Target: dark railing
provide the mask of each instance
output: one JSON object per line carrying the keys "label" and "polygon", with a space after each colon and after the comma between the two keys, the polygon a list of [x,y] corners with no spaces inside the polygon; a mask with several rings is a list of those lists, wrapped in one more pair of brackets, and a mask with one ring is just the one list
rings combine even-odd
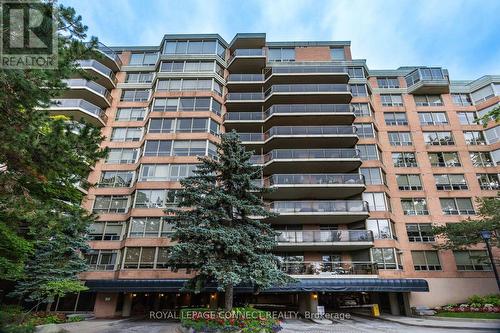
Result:
{"label": "dark railing", "polygon": [[321,213],[344,212],[368,212],[369,210],[367,201],[357,200],[318,200],[316,201],[275,201],[270,203],[270,210],[276,213]]}
{"label": "dark railing", "polygon": [[364,176],[359,174],[274,174],[264,180],[264,186],[285,185],[295,185],[306,184],[323,185],[346,184],[364,184]]}
{"label": "dark railing", "polygon": [[273,74],[284,73],[299,73],[297,74],[304,73],[346,73],[348,72],[346,67],[334,66],[319,66],[299,65],[294,66],[276,66],[266,69],[266,78]]}
{"label": "dark railing", "polygon": [[282,262],[280,265],[281,270],[287,274],[292,275],[308,275],[321,277],[331,275],[376,275],[378,271],[376,263],[370,262],[342,262],[336,261],[334,262],[308,261],[302,262]]}
{"label": "dark railing", "polygon": [[318,231],[276,231],[280,234],[276,238],[277,243],[323,243],[346,242],[373,242],[373,235],[372,231],[368,230],[322,230]]}
{"label": "dark railing", "polygon": [[298,92],[344,92],[349,93],[349,84],[277,84],[279,85],[274,85],[269,88],[264,94],[266,97],[274,93],[280,93],[287,92],[291,93]]}
{"label": "dark railing", "polygon": [[266,163],[272,160],[281,159],[351,159],[355,159],[359,158],[359,149],[343,148],[338,148],[336,149],[276,149],[264,155],[253,155],[249,162],[257,164],[261,164]]}
{"label": "dark railing", "polygon": [[232,54],[230,56],[227,62],[229,63],[236,57],[254,57],[265,56],[265,52],[264,49],[258,48],[256,49],[238,49],[234,50]]}
{"label": "dark railing", "polygon": [[265,97],[263,92],[243,92],[241,93],[228,93],[225,98],[229,101],[240,100],[264,100]]}
{"label": "dark railing", "polygon": [[281,104],[272,106],[263,112],[229,112],[224,115],[224,120],[264,120],[274,114],[284,114],[307,113],[352,113],[352,110],[348,104]]}
{"label": "dark railing", "polygon": [[264,75],[262,74],[229,74],[227,82],[233,81],[240,82],[250,81],[248,82],[259,82],[264,80]]}

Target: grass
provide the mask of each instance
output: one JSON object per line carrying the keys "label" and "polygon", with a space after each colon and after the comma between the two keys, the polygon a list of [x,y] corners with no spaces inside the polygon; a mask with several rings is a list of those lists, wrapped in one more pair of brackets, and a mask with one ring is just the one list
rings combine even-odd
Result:
{"label": "grass", "polygon": [[466,318],[485,319],[500,319],[500,313],[477,312],[476,312],[439,312],[435,315],[439,317],[461,318]]}

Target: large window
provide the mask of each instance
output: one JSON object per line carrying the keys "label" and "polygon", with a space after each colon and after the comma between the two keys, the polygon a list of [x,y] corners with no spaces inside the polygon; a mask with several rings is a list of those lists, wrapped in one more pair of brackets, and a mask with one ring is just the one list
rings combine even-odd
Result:
{"label": "large window", "polygon": [[271,62],[291,62],[295,61],[295,49],[293,48],[269,48],[268,53],[268,60]]}
{"label": "large window", "polygon": [[432,167],[457,167],[461,166],[460,160],[457,152],[438,152],[434,153],[428,153],[429,159]]}
{"label": "large window", "polygon": [[440,95],[414,95],[414,98],[416,106],[442,106],[443,104],[442,100]]}
{"label": "large window", "polygon": [[382,106],[403,106],[403,102],[401,94],[380,94]]}
{"label": "large window", "polygon": [[495,173],[496,174],[488,174],[484,173],[486,174],[477,174],[477,178],[481,189],[484,190],[499,190],[500,188],[499,174]]}
{"label": "large window", "polygon": [[472,200],[469,198],[440,198],[440,202],[442,209],[443,215],[475,215],[475,211],[473,207]]}
{"label": "large window", "polygon": [[486,86],[473,92],[472,93],[471,95],[473,100],[475,104],[478,104],[483,102],[495,96],[495,92],[491,84],[490,84]]}
{"label": "large window", "polygon": [[172,132],[183,133],[208,132],[218,136],[220,129],[220,125],[212,119],[206,118],[152,118],[149,123],[148,132],[151,133],[174,133]]}
{"label": "large window", "polygon": [[485,135],[486,138],[489,144],[494,144],[500,141],[500,126],[496,126],[496,127],[491,128],[484,131]]}
{"label": "large window", "polygon": [[350,84],[350,89],[353,97],[361,97],[368,96],[368,93],[367,88],[365,84]]}
{"label": "large window", "polygon": [[330,49],[331,59],[334,60],[345,60],[345,52],[343,47],[333,47],[331,48]]}
{"label": "large window", "polygon": [[212,98],[206,97],[198,97],[194,98],[183,97],[179,98],[157,98],[153,101],[152,111],[161,112],[193,111],[211,111],[216,114],[220,116],[222,107],[220,103],[216,101]]}
{"label": "large window", "polygon": [[144,108],[118,108],[115,119],[115,121],[143,121],[146,113],[146,109]]}
{"label": "large window", "polygon": [[429,212],[427,206],[426,199],[424,198],[402,198],[401,200],[402,210],[403,208],[404,215],[429,215]]}
{"label": "large window", "polygon": [[106,163],[111,164],[124,164],[137,163],[138,149],[124,148],[111,148],[106,159]]}
{"label": "large window", "polygon": [[437,251],[411,251],[414,269],[416,271],[437,271],[442,269],[439,259]]}
{"label": "large window", "polygon": [[432,223],[407,223],[406,227],[408,239],[411,242],[434,242],[435,240],[434,234],[432,232]]}
{"label": "large window", "polygon": [[207,155],[213,157],[217,156],[217,152],[215,144],[209,141],[203,140],[178,140],[174,141],[168,140],[146,140],[144,151],[144,156],[202,156]]}
{"label": "large window", "polygon": [[165,42],[163,49],[163,54],[210,54],[217,55],[223,59],[225,59],[225,54],[226,48],[219,41],[215,40],[169,40]]}
{"label": "large window", "polygon": [[131,66],[150,66],[155,65],[158,58],[158,53],[154,52],[155,53],[147,52],[144,52],[140,53],[132,53],[131,56],[129,64]]}
{"label": "large window", "polygon": [[462,271],[492,271],[490,260],[486,251],[478,250],[466,250],[464,251],[453,251],[457,268],[457,270]]}
{"label": "large window", "polygon": [[207,132],[208,128],[209,119],[207,118],[177,118],[176,123],[176,132],[181,133]]}
{"label": "large window", "polygon": [[88,270],[93,271],[106,271],[115,270],[116,266],[116,262],[118,253],[116,250],[97,250],[91,249],[84,255],[88,265]]}
{"label": "large window", "polygon": [[398,263],[396,251],[398,251],[394,248],[371,248],[372,261],[376,263],[379,269],[400,269],[402,268]]}
{"label": "large window", "polygon": [[124,269],[153,269],[154,267],[156,251],[156,247],[125,247],[125,252],[123,266]]}
{"label": "large window", "polygon": [[151,72],[129,72],[131,73],[127,73],[126,82],[127,83],[151,83],[153,79],[153,73]]}
{"label": "large window", "polygon": [[465,141],[467,145],[483,145],[487,144],[485,139],[482,131],[466,131],[462,133],[464,133]]}
{"label": "large window", "polygon": [[434,177],[436,185],[437,190],[467,190],[468,188],[465,178],[464,174],[435,174]]}
{"label": "large window", "polygon": [[374,239],[396,239],[394,230],[395,230],[393,222],[387,219],[369,219],[366,221],[367,229],[373,232]]}
{"label": "large window", "polygon": [[376,132],[374,128],[372,123],[357,123],[353,125],[357,128],[356,134],[357,132],[358,137],[363,138],[372,138],[376,137]]}
{"label": "large window", "polygon": [[470,152],[470,157],[472,162],[475,167],[491,167],[495,165],[493,160],[489,152]]}
{"label": "large window", "polygon": [[365,72],[363,68],[361,67],[348,67],[347,71],[348,71],[349,76],[352,78],[364,78],[365,76]]}
{"label": "large window", "polygon": [[142,136],[142,127],[117,127],[113,129],[111,137],[111,141],[121,142],[128,141],[140,141]]}
{"label": "large window", "polygon": [[361,144],[356,146],[356,147],[359,151],[360,156],[361,160],[365,161],[366,160],[379,160],[380,155],[376,144]]}
{"label": "large window", "polygon": [[384,115],[385,124],[388,125],[407,125],[408,123],[407,117],[405,112],[385,112]]}
{"label": "large window", "polygon": [[459,119],[461,124],[464,125],[476,125],[477,123],[478,117],[476,112],[458,112]]}
{"label": "large window", "polygon": [[392,159],[394,167],[417,167],[418,165],[416,158],[416,156],[414,152],[395,152],[397,153],[392,153]]}
{"label": "large window", "polygon": [[97,222],[91,224],[89,228],[88,237],[91,240],[95,240],[99,241],[103,240],[108,241],[116,241],[121,240],[123,229],[123,224],[119,222]]}
{"label": "large window", "polygon": [[142,164],[139,179],[139,181],[178,181],[184,178],[194,175],[194,171],[197,167],[197,164]]}
{"label": "large window", "polygon": [[145,142],[144,155],[145,156],[170,156],[171,154],[172,141],[170,140],[148,140]]}
{"label": "large window", "polygon": [[468,106],[472,105],[472,101],[470,95],[465,93],[455,93],[457,94],[452,94],[453,103],[456,105],[463,106]]}
{"label": "large window", "polygon": [[356,117],[367,117],[371,116],[371,109],[368,103],[352,103],[351,106]]}
{"label": "large window", "polygon": [[367,201],[370,211],[389,211],[389,201],[385,194],[386,193],[370,192],[364,192],[362,195],[363,201]]}
{"label": "large window", "polygon": [[455,145],[453,136],[451,132],[445,131],[447,132],[423,132],[424,140],[424,142],[428,145]]}
{"label": "large window", "polygon": [[422,125],[443,125],[448,124],[448,120],[445,112],[419,112],[418,114],[421,126]]}
{"label": "large window", "polygon": [[137,102],[146,101],[149,99],[150,90],[146,89],[135,89],[131,90],[122,90],[121,101]]}
{"label": "large window", "polygon": [[400,86],[399,81],[397,77],[378,77],[377,80],[378,88],[400,88]]}
{"label": "large window", "polygon": [[223,68],[214,61],[165,61],[161,63],[160,72],[191,72],[189,73],[198,72],[214,72],[222,76],[223,76]]}
{"label": "large window", "polygon": [[134,208],[166,208],[164,207],[175,205],[177,201],[176,198],[176,190],[163,190],[165,189],[158,190],[137,190],[134,203]]}
{"label": "large window", "polygon": [[396,178],[399,190],[405,190],[403,191],[414,190],[421,190],[423,189],[422,184],[420,177],[420,175],[416,174],[398,174],[400,175],[396,175]]}
{"label": "large window", "polygon": [[174,126],[175,118],[151,118],[149,122],[148,131],[148,133],[173,133],[174,131]]}
{"label": "large window", "polygon": [[134,217],[130,219],[129,236],[131,238],[150,238],[167,237],[172,234],[172,229],[173,225],[166,222],[163,218],[157,217]]}
{"label": "large window", "polygon": [[95,197],[93,212],[96,213],[125,213],[128,211],[128,207],[129,197],[127,196],[114,195],[106,196],[101,196],[99,195]]}
{"label": "large window", "polygon": [[103,171],[99,182],[97,187],[130,187],[132,184],[134,179],[135,171]]}
{"label": "large window", "polygon": [[412,145],[412,140],[411,133],[409,132],[388,132],[388,136],[390,144],[393,146],[408,146]]}
{"label": "large window", "polygon": [[222,85],[216,81],[212,79],[165,79],[159,80],[156,87],[157,91],[215,91],[217,94],[222,95]]}
{"label": "large window", "polygon": [[381,168],[360,168],[359,171],[364,177],[365,181],[365,184],[370,185],[381,185],[386,184],[385,177],[385,175]]}

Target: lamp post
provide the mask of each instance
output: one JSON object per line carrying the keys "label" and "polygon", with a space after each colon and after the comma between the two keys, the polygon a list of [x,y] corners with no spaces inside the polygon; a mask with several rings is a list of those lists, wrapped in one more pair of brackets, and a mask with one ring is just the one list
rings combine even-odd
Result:
{"label": "lamp post", "polygon": [[483,229],[480,233],[481,238],[483,239],[486,245],[490,261],[490,262],[492,266],[496,281],[498,289],[500,290],[500,281],[496,267],[493,257],[490,244],[489,242],[491,238],[492,234],[490,231],[486,230]]}

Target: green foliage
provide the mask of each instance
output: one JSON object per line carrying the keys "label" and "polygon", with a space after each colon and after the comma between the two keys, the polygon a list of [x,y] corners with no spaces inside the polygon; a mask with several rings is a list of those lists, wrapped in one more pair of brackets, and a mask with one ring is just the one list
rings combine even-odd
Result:
{"label": "green foliage", "polygon": [[472,306],[474,306],[471,304],[476,304],[477,306],[475,307],[480,307],[485,305],[486,304],[490,304],[494,306],[500,306],[500,294],[492,294],[484,296],[476,295],[470,296],[467,303]]}
{"label": "green foliage", "polygon": [[[167,219],[174,224],[172,239],[179,242],[170,248],[169,259],[170,264],[179,268],[188,266],[196,270],[197,276],[190,281],[187,288],[199,292],[207,282],[215,282],[221,291],[232,292],[231,288],[239,284],[247,283],[261,289],[291,280],[277,268],[277,258],[270,252],[275,246],[275,233],[270,225],[254,217],[266,217],[272,214],[265,209],[261,198],[262,188],[255,185],[255,180],[260,180],[261,170],[249,162],[252,152],[245,151],[236,132],[222,134],[221,143],[217,145],[219,159],[202,158],[194,176],[181,180],[182,189],[178,193],[178,208],[166,210],[171,214]],[[226,303],[227,309],[233,306]]]}
{"label": "green foliage", "polygon": [[439,238],[443,240],[443,243],[436,245],[437,248],[442,249],[463,249],[471,245],[482,243],[484,242],[480,235],[480,230],[488,230],[492,232],[492,236],[491,245],[499,247],[499,238],[495,235],[495,231],[500,229],[500,200],[493,198],[478,198],[477,201],[479,205],[478,219],[470,219],[455,223],[450,223],[443,226],[434,226],[432,232]]}
{"label": "green foliage", "polygon": [[436,316],[440,317],[457,318],[465,318],[484,319],[500,319],[500,313],[478,312],[449,312],[445,311],[441,312],[441,311],[436,314]]}
{"label": "green foliage", "polygon": [[482,123],[485,128],[487,127],[488,123],[492,120],[496,123],[500,121],[500,106],[497,106],[486,114],[481,117],[482,118],[477,119],[478,124],[479,123]]}
{"label": "green foliage", "polygon": [[[96,38],[87,45],[82,41],[86,36],[87,27],[81,23],[81,17],[76,15],[74,10],[60,5],[57,16],[59,30],[58,41],[58,68],[49,70],[45,69],[0,69],[0,132],[2,136],[0,143],[0,164],[2,168],[0,175],[0,279],[19,281],[15,296],[29,296],[30,300],[41,301],[48,282],[74,280],[79,272],[85,270],[86,266],[81,254],[87,248],[84,233],[94,218],[80,207],[83,195],[75,184],[86,179],[96,161],[106,156],[107,151],[99,148],[103,138],[98,128],[83,122],[79,124],[62,117],[51,117],[47,111],[42,111],[50,104],[50,99],[59,97],[66,87],[63,80],[85,72],[77,68],[76,60],[98,57],[93,49],[96,45]],[[47,7],[53,2],[45,1]]]}

